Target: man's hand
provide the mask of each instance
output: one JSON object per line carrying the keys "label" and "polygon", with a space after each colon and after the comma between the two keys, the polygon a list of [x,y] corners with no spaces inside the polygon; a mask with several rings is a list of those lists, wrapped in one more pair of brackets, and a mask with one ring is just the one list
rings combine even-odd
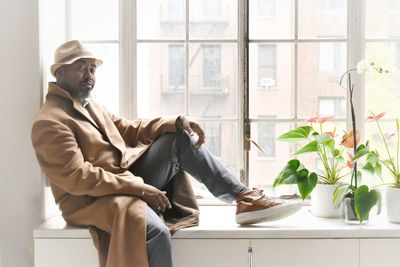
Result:
{"label": "man's hand", "polygon": [[166,197],[166,193],[165,191],[161,191],[155,187],[147,184],[145,184],[144,187],[144,193],[142,197],[142,198],[148,205],[150,207],[159,214],[159,212],[163,213],[167,207],[170,210],[171,206],[169,199]]}
{"label": "man's hand", "polygon": [[202,144],[204,144],[205,139],[205,135],[204,132],[198,122],[197,122],[192,119],[185,116],[180,116],[178,122],[177,121],[177,126],[180,127],[185,130],[190,134],[188,135],[193,135],[193,133],[196,133],[198,136],[199,137],[197,141],[194,145],[195,148],[200,148]]}

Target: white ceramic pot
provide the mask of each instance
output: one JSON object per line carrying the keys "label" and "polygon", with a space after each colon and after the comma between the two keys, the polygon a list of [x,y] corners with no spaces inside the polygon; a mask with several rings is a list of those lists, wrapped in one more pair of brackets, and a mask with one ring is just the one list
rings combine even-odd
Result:
{"label": "white ceramic pot", "polygon": [[314,215],[319,217],[330,218],[337,218],[342,217],[342,205],[337,209],[335,209],[332,203],[333,196],[334,190],[339,186],[337,185],[321,184],[317,184],[311,194],[311,210]]}
{"label": "white ceramic pot", "polygon": [[386,189],[386,196],[387,216],[389,221],[393,223],[400,223],[400,188],[388,187]]}

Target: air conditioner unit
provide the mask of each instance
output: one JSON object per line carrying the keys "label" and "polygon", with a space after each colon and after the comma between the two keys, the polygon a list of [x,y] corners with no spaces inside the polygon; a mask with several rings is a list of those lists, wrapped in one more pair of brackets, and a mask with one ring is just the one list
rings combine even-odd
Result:
{"label": "air conditioner unit", "polygon": [[260,86],[267,87],[275,86],[276,84],[276,83],[275,79],[271,78],[261,78],[260,81]]}

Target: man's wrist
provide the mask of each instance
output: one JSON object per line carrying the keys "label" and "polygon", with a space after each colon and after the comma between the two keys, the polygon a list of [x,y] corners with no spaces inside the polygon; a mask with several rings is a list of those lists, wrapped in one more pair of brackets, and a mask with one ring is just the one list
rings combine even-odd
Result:
{"label": "man's wrist", "polygon": [[179,129],[182,129],[183,125],[184,117],[185,116],[181,115],[176,119],[175,126],[177,130]]}

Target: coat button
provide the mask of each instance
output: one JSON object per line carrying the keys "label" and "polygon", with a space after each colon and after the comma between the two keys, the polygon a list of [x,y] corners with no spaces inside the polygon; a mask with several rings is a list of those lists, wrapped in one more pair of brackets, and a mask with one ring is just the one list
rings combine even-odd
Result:
{"label": "coat button", "polygon": [[127,168],[128,167],[128,163],[126,162],[122,162],[120,166],[123,168]]}

